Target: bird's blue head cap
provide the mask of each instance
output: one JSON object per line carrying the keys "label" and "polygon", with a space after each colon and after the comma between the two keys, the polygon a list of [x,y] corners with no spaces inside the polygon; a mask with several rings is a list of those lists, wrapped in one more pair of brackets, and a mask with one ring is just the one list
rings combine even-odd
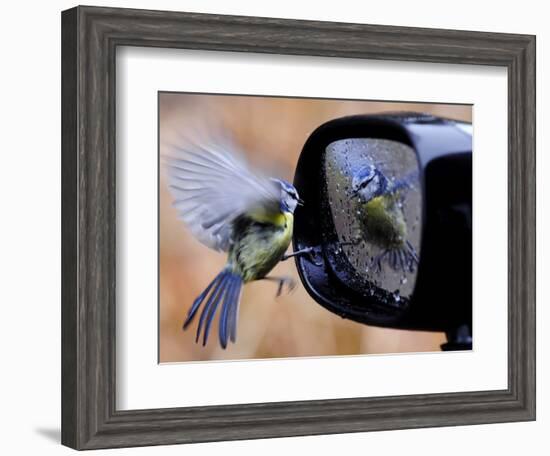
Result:
{"label": "bird's blue head cap", "polygon": [[352,196],[359,196],[366,201],[368,201],[378,196],[382,195],[388,190],[389,182],[385,175],[375,166],[373,164],[369,164],[359,169],[354,175],[352,179]]}
{"label": "bird's blue head cap", "polygon": [[295,187],[287,181],[280,179],[273,178],[272,180],[277,183],[280,187],[281,191],[280,203],[280,207],[281,211],[293,213],[297,205],[302,205],[303,201],[301,200]]}

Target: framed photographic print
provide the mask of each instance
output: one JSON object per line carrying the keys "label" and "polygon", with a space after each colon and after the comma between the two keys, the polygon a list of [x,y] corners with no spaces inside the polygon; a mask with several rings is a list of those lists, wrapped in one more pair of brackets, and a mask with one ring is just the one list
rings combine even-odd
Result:
{"label": "framed photographic print", "polygon": [[90,7],[79,7],[62,12],[62,443],[76,450],[530,420],[535,419],[535,40],[534,36]]}

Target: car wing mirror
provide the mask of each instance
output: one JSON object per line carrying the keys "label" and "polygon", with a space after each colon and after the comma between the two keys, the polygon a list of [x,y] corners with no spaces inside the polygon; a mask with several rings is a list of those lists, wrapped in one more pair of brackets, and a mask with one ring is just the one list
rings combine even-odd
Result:
{"label": "car wing mirror", "polygon": [[335,314],[366,324],[386,327],[447,332],[448,342],[442,348],[446,350],[471,349],[472,299],[472,128],[469,124],[417,113],[350,116],[329,121],[316,129],[305,143],[297,165],[294,183],[305,204],[296,210],[293,242],[295,251],[311,247],[314,254],[295,258],[299,274],[308,293],[320,304]]}

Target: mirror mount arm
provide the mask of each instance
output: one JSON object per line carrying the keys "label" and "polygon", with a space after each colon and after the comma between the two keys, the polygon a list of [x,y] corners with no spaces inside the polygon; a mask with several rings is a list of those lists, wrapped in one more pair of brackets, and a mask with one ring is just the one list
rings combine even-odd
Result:
{"label": "mirror mount arm", "polygon": [[451,331],[446,331],[447,342],[441,345],[442,351],[459,351],[472,350],[472,333],[470,325],[464,324],[455,329]]}

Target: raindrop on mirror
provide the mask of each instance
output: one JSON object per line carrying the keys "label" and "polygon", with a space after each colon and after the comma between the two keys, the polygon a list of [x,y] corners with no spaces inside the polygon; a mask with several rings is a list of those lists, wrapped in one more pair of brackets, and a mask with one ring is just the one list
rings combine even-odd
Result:
{"label": "raindrop on mirror", "polygon": [[418,165],[415,150],[402,143],[383,139],[363,138],[350,138],[336,141],[327,146],[325,157],[325,175],[327,184],[328,200],[339,243],[335,250],[337,254],[344,255],[357,274],[367,282],[387,291],[396,305],[404,298],[409,298],[414,289],[420,249],[422,201],[418,176]]}

